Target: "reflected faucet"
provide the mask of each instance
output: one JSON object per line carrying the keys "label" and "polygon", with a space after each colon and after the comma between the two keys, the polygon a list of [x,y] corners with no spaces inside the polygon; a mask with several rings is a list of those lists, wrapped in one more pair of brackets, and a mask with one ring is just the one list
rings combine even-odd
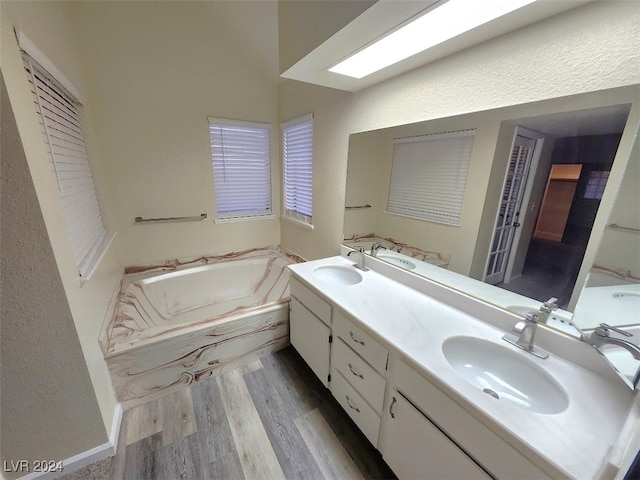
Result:
{"label": "reflected faucet", "polygon": [[380,242],[377,242],[372,244],[370,251],[371,256],[375,258],[376,257],[379,250],[386,250],[386,246],[385,248]]}
{"label": "reflected faucet", "polygon": [[624,330],[613,327],[603,323],[601,323],[592,333],[589,338],[589,343],[598,348],[606,344],[609,344],[621,347],[630,352],[636,360],[640,360],[640,346],[626,340],[610,336],[610,331],[613,331],[627,337],[633,336],[632,334]]}
{"label": "reflected faucet", "polygon": [[[629,341],[615,337],[610,337],[610,330],[627,337],[632,337],[632,334],[624,330],[618,328],[612,327],[602,322],[591,334],[589,338],[583,337],[583,339],[587,341],[593,346],[602,354],[600,347],[608,344],[620,347],[628,351],[635,359],[640,361],[640,346]],[[632,382],[634,390],[636,388],[640,380],[640,368],[638,368]]]}
{"label": "reflected faucet", "polygon": [[538,321],[541,323],[546,323],[551,312],[558,308],[558,299],[554,297],[550,298],[550,299],[543,303],[539,310],[538,317]]}
{"label": "reflected faucet", "polygon": [[365,262],[366,254],[365,256],[365,251],[364,247],[360,246],[355,250],[348,252],[347,256],[351,256],[351,254],[358,253],[360,256],[358,262],[353,265],[354,267],[359,269],[363,271],[366,271],[370,270],[366,267]]}

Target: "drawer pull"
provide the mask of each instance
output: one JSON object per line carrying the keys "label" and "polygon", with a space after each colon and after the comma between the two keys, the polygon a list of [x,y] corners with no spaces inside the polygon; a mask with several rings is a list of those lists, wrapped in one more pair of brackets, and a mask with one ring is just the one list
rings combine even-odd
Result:
{"label": "drawer pull", "polygon": [[346,400],[349,407],[359,413],[360,413],[360,409],[356,407],[354,407],[351,403],[348,395],[345,395]]}
{"label": "drawer pull", "polygon": [[362,379],[364,379],[364,378],[363,374],[358,373],[355,371],[354,370],[350,362],[348,365],[350,370],[353,375]]}
{"label": "drawer pull", "polygon": [[393,412],[393,407],[397,400],[395,396],[394,396],[390,405],[389,410],[390,416],[393,418],[395,418],[395,414]]}
{"label": "drawer pull", "polygon": [[349,333],[353,341],[362,345],[363,346],[365,346],[365,342],[356,338],[355,337],[352,331],[349,332]]}

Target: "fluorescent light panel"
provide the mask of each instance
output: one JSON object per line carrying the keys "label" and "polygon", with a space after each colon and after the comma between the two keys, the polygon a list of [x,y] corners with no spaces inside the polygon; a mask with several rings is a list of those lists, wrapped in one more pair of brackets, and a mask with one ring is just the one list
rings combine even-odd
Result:
{"label": "fluorescent light panel", "polygon": [[473,29],[479,26],[530,4],[537,0],[450,0],[388,35],[334,66],[329,71],[359,79]]}

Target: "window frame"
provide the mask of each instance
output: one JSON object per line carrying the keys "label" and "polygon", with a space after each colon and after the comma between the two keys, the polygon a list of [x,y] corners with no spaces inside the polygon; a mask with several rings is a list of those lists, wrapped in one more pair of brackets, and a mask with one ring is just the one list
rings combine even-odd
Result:
{"label": "window frame", "polygon": [[[272,173],[273,167],[271,150],[272,146],[271,136],[272,130],[272,124],[268,123],[237,120],[215,117],[208,117],[210,146],[214,193],[216,201],[216,214],[215,223],[222,223],[242,221],[270,219],[275,218],[273,211],[273,200]],[[216,164],[216,160],[219,155],[220,160],[224,161],[224,152],[217,152],[214,137],[214,129],[220,129],[221,141],[224,141],[225,130],[234,130],[234,126],[238,130],[242,130],[249,135],[253,129],[254,133],[261,131],[262,138],[266,143],[262,147],[264,157],[261,161],[266,161],[262,175],[257,179],[261,181],[262,194],[266,193],[266,208],[256,208],[252,209],[242,208],[232,210],[220,211],[222,201],[231,202],[230,198],[221,196],[224,191],[221,187],[219,174],[221,166]],[[235,206],[239,208],[242,202],[252,203],[245,198]],[[240,180],[245,180],[249,178],[234,177],[233,182]],[[234,148],[246,149],[248,145],[244,144]],[[235,183],[230,183],[231,189],[234,185],[241,186]],[[242,156],[247,152],[241,152]]]}
{"label": "window frame", "polygon": [[[464,130],[393,139],[393,154],[386,209],[384,213],[455,227],[461,227],[464,195],[466,189],[476,129]],[[448,159],[437,158],[426,163],[415,159],[407,159],[408,155],[397,146],[404,144],[409,148],[419,149],[419,144],[426,144],[431,141],[450,140],[460,139],[458,145],[451,144],[451,149],[456,151],[456,155]],[[452,169],[447,163],[452,159],[457,161]],[[407,171],[398,171],[402,167]],[[450,169],[443,173],[445,167]],[[432,171],[426,172],[429,167]]]}
{"label": "window frame", "polygon": [[[282,204],[283,211],[281,219],[313,229],[313,149],[314,123],[314,116],[312,113],[281,123],[282,165]],[[303,148],[307,151],[297,156],[296,165],[291,167],[298,173],[308,174],[310,177],[304,179],[301,184],[288,181],[289,164],[294,162],[294,159],[289,159],[287,146],[288,142],[288,132],[296,128],[304,130],[310,130],[310,135],[302,138],[303,141],[308,142],[303,144]],[[289,204],[290,199],[294,204]],[[289,190],[290,186],[293,191]]]}
{"label": "window frame", "polygon": [[[67,233],[81,285],[89,281],[112,243],[115,233],[108,230],[103,214],[101,202],[93,173],[93,168],[86,140],[83,106],[84,101],[75,87],[35,45],[22,33],[18,32],[18,39],[22,54],[26,78],[31,92],[39,125],[43,135],[43,144],[48,154],[53,176],[64,216]],[[75,144],[69,150],[70,142],[60,138],[73,132]],[[63,123],[69,126],[55,132],[53,131]],[[42,114],[47,109],[47,115]]]}

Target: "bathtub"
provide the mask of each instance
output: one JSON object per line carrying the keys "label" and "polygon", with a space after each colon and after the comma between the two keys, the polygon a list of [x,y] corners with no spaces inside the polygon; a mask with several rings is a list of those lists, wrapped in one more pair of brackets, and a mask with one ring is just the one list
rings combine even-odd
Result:
{"label": "bathtub", "polygon": [[155,266],[127,267],[110,321],[106,322],[100,340],[118,400],[127,403],[147,401],[253,360],[288,345],[289,321],[289,272],[286,265],[302,260],[276,247],[270,247],[184,261],[173,260]]}

